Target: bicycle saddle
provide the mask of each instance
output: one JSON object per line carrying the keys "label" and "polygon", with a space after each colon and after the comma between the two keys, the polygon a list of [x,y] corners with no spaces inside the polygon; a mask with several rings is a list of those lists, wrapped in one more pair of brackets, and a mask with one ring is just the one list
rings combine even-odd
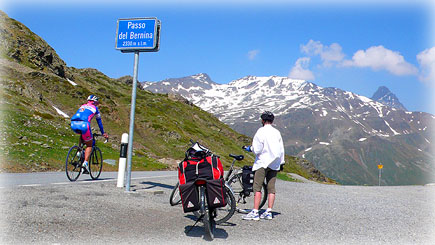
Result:
{"label": "bicycle saddle", "polygon": [[234,158],[239,161],[240,161],[244,159],[244,155],[237,155],[229,154],[230,157]]}

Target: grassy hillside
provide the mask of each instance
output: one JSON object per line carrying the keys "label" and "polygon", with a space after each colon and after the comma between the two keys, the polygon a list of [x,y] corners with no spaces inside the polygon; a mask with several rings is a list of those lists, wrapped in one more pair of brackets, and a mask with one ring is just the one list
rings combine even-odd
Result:
{"label": "grassy hillside", "polygon": [[[63,170],[65,158],[69,147],[77,143],[79,137],[69,128],[70,120],[57,113],[55,107],[71,116],[85,100],[88,95],[95,94],[101,98],[100,109],[104,126],[110,137],[109,143],[97,142],[103,153],[103,158],[118,160],[121,135],[129,131],[131,92],[132,86],[124,79],[113,79],[94,69],[79,69],[68,67],[48,44],[20,23],[7,17],[4,13],[0,13],[2,25],[2,43],[6,43],[3,47],[0,61],[1,101],[0,105],[1,115],[1,171],[10,172],[44,171]],[[174,169],[177,163],[184,157],[184,153],[190,144],[189,139],[197,140],[222,157],[225,167],[231,163],[228,154],[244,154],[247,158],[239,164],[251,165],[254,159],[253,155],[242,152],[241,146],[250,144],[251,139],[234,131],[215,117],[177,96],[156,94],[137,89],[134,141],[133,170]],[[307,178],[325,180],[324,176],[314,169],[310,163],[288,156],[285,170],[297,173]],[[117,170],[117,167],[105,164],[104,171]],[[98,126],[93,122],[94,132],[98,132]]]}

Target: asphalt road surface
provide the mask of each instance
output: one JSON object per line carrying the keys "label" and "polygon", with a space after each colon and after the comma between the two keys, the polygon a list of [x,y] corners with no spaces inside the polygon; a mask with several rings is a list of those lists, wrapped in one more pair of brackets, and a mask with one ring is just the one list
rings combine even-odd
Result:
{"label": "asphalt road surface", "polygon": [[[125,188],[116,188],[116,173],[103,173],[101,181],[90,181],[87,175],[81,176],[77,182],[69,182],[63,173],[9,174],[0,174],[0,244],[186,244],[211,243],[203,239],[204,229],[200,223],[187,233],[194,223],[194,216],[189,213],[185,214],[180,206],[170,206],[168,200],[170,192],[177,180],[175,172],[133,172],[130,192],[125,192]],[[241,219],[241,214],[236,214],[225,224],[217,227],[213,243],[220,244],[396,244],[435,244],[435,186],[368,187],[364,186],[337,186],[307,183],[297,183],[277,181],[277,194],[273,220],[247,221]]]}

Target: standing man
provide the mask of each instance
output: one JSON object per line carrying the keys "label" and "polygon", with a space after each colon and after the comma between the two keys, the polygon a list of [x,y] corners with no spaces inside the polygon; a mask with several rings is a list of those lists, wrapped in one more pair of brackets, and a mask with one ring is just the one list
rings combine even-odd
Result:
{"label": "standing man", "polygon": [[[254,207],[252,211],[242,218],[245,220],[258,220],[261,218],[271,220],[273,217],[271,212],[274,204],[275,196],[275,185],[277,173],[280,169],[281,164],[284,164],[284,146],[280,132],[272,126],[274,120],[274,116],[270,111],[266,111],[261,115],[262,125],[264,126],[258,129],[253,139],[252,146],[243,147],[248,151],[255,153],[256,157],[252,170],[255,171],[253,188],[254,194]],[[266,179],[268,194],[268,209],[259,216],[259,207],[261,199],[261,187],[265,179]]]}

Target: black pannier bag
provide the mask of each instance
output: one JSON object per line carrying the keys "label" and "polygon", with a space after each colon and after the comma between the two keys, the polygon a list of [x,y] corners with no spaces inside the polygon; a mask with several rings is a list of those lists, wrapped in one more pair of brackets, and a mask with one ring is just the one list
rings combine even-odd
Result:
{"label": "black pannier bag", "polygon": [[189,182],[185,184],[180,184],[179,187],[180,194],[182,201],[183,210],[185,213],[190,212],[196,211],[200,209],[199,201],[198,192],[197,188],[194,182]]}
{"label": "black pannier bag", "polygon": [[226,206],[226,192],[225,188],[224,181],[221,177],[220,179],[211,180],[207,180],[206,183],[208,207],[213,208],[217,208]]}
{"label": "black pannier bag", "polygon": [[242,182],[244,193],[245,195],[249,195],[253,190],[254,175],[254,171],[252,171],[252,166],[243,166],[242,171]]}

